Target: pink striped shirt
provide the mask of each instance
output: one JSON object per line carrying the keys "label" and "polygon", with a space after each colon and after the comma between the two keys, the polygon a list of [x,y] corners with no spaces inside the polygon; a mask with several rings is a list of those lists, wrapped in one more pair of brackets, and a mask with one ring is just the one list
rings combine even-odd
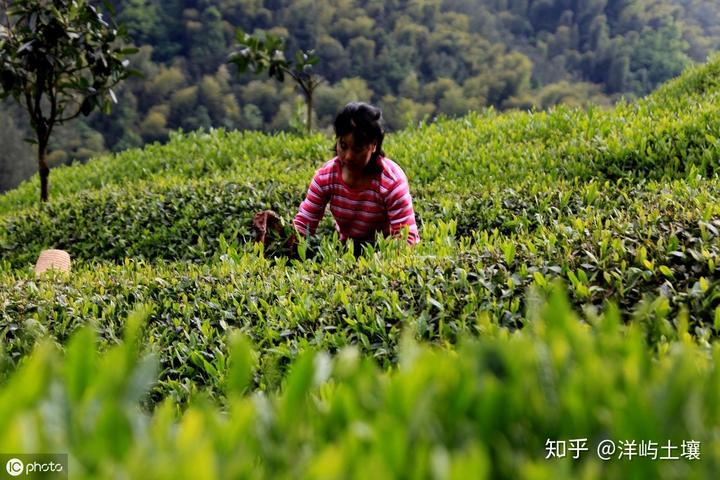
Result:
{"label": "pink striped shirt", "polygon": [[295,227],[303,235],[314,233],[325,212],[326,205],[330,203],[330,210],[336,222],[336,229],[343,241],[349,238],[360,240],[371,240],[379,231],[386,235],[394,235],[408,225],[408,243],[413,244],[419,242],[419,237],[407,178],[400,166],[388,158],[381,157],[382,172],[365,188],[349,188],[343,180],[340,160],[336,157],[317,170],[311,182],[305,199],[301,204],[294,220]]}

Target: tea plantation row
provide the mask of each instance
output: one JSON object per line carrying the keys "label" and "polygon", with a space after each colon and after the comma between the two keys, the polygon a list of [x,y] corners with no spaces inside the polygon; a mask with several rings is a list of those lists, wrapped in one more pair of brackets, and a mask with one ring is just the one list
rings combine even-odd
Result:
{"label": "tea plantation row", "polygon": [[95,324],[110,342],[115,341],[126,315],[137,302],[152,304],[147,342],[160,346],[163,385],[156,393],[158,399],[169,393],[183,401],[190,389],[207,386],[217,392],[217,372],[225,362],[227,329],[239,328],[250,336],[262,351],[263,367],[257,385],[264,388],[277,386],[289,360],[308,346],[333,351],[353,343],[388,367],[396,362],[398,337],[403,329],[412,329],[417,337],[443,344],[455,344],[460,338],[479,335],[478,318],[486,318],[498,325],[515,329],[525,324],[528,286],[547,287],[555,276],[564,279],[577,309],[588,306],[603,310],[611,300],[629,320],[644,296],[655,303],[636,320],[646,324],[648,345],[656,347],[677,336],[674,326],[664,318],[684,308],[689,314],[690,331],[704,343],[720,330],[720,282],[716,271],[720,258],[720,222],[702,217],[707,205],[691,188],[676,199],[668,195],[654,207],[643,203],[642,193],[627,199],[629,209],[601,214],[590,209],[585,219],[575,217],[536,226],[532,234],[501,234],[498,229],[457,240],[456,224],[434,223],[423,229],[424,241],[412,251],[391,240],[357,258],[334,237],[308,247],[312,260],[267,259],[252,243],[239,249],[220,238],[215,254],[204,263],[158,263],[127,259],[119,264],[93,261],[79,262],[71,278],[37,281],[30,270],[7,269],[0,277],[0,339],[14,362],[29,352],[38,337],[50,336],[63,344],[71,331],[87,323]]}
{"label": "tea plantation row", "polygon": [[[232,334],[229,360],[214,373],[227,399],[222,410],[198,395],[183,413],[167,398],[151,415],[136,408],[155,378],[156,362],[142,340],[142,309],[126,322],[125,341],[99,354],[92,327],[74,333],[63,356],[46,341],[0,387],[0,450],[68,452],[71,478],[207,478],[424,478],[447,479],[484,478],[677,478],[690,479],[711,478],[720,467],[717,428],[719,421],[720,347],[709,349],[693,344],[683,315],[678,318],[679,338],[667,349],[654,353],[647,350],[644,333],[637,323],[624,329],[616,309],[582,323],[557,293],[549,306],[540,305],[525,329],[509,335],[506,330],[484,321],[484,336],[451,350],[430,349],[406,337],[401,343],[398,368],[386,374],[353,346],[343,347],[335,357],[307,349],[293,363],[280,391],[247,393],[260,360],[246,339]],[[582,451],[565,450],[562,458],[552,457],[547,441],[567,442],[581,438]],[[618,449],[603,461],[595,449],[612,440]],[[641,442],[651,448],[639,450]]]}
{"label": "tea plantation row", "polygon": [[[716,121],[720,104],[720,56],[715,56],[705,65],[694,67],[647,98],[635,103],[621,103],[612,110],[559,108],[546,112],[519,112],[499,114],[491,110],[456,120],[445,119],[389,135],[384,150],[404,168],[415,188],[428,184],[474,186],[474,192],[497,184],[507,186],[519,180],[531,178],[552,182],[562,179],[594,179],[684,177],[692,171],[708,176],[716,172],[720,143],[720,124]],[[322,135],[300,137],[284,134],[269,136],[260,133],[214,130],[208,133],[174,134],[167,145],[150,144],[142,150],[132,150],[110,157],[102,157],[83,165],[54,169],[51,176],[53,198],[115,185],[125,187],[130,182],[170,177],[193,178],[213,176],[229,180],[275,180],[304,190],[314,169],[332,155],[332,140]],[[0,196],[0,215],[34,207],[37,202],[38,180],[37,176],[16,189]]]}
{"label": "tea plantation row", "polygon": [[[479,113],[390,134],[385,149],[409,174],[422,241],[415,248],[384,238],[357,257],[334,236],[330,219],[323,220],[319,237],[300,244],[299,259],[253,244],[249,227],[254,212],[272,207],[288,221],[297,209],[314,169],[330,156],[331,138],[216,131],[174,135],[169,143],[52,171],[51,203],[37,208],[37,178],[0,198],[0,452],[68,451],[72,478],[550,478],[709,478],[720,466],[719,422],[720,244],[720,123],[720,56],[634,104],[622,103],[612,110],[559,108],[547,113]],[[600,460],[593,448],[603,441],[700,442],[701,459],[655,460],[647,458]],[[66,248],[75,260],[72,274],[35,277],[31,267],[40,249]],[[586,438],[590,450],[581,458],[545,459],[547,441]]]}

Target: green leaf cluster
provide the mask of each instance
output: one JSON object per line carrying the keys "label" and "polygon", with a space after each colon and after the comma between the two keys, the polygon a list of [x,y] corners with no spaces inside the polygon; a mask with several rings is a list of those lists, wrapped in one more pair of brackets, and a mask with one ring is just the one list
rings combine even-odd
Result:
{"label": "green leaf cluster", "polygon": [[[490,328],[483,336],[452,349],[432,348],[406,338],[400,348],[400,364],[388,372],[380,370],[354,347],[346,347],[333,357],[309,348],[293,362],[280,388],[264,393],[247,392],[247,381],[259,368],[252,345],[243,336],[234,336],[231,356],[217,373],[226,376],[226,401],[221,408],[199,395],[181,412],[167,399],[151,411],[135,407],[138,398],[154,380],[153,346],[140,347],[138,334],[146,325],[147,309],[128,317],[125,340],[98,354],[95,331],[87,326],[74,334],[62,355],[52,344],[42,343],[0,387],[0,444],[4,450],[67,451],[73,478],[97,478],[121,474],[130,478],[365,478],[370,475],[388,478],[592,478],[627,477],[710,478],[720,463],[711,427],[720,417],[718,402],[720,349],[702,347],[685,338],[673,342],[672,347],[656,356],[647,350],[638,324],[623,330],[616,309],[584,322],[572,312],[562,294],[555,291],[548,303],[541,302],[532,324],[512,336],[503,328]],[[700,460],[663,461],[640,457],[600,461],[593,449],[604,439],[619,441],[650,441],[677,446],[689,440],[700,442]],[[585,438],[589,449],[578,458],[546,459],[546,441]]]}
{"label": "green leaf cluster", "polygon": [[[352,245],[340,243],[328,218],[320,227],[320,237],[300,244],[298,260],[250,242],[250,219],[255,211],[271,208],[288,219],[295,213],[314,170],[331,156],[332,139],[321,134],[305,137],[219,130],[173,135],[171,141],[57,171],[58,196],[38,212],[30,183],[0,198],[0,451],[67,451],[79,478],[101,478],[114,471],[132,477],[237,477],[347,478],[353,475],[518,478],[709,477],[719,463],[712,425],[718,423],[718,335],[720,331],[720,184],[717,163],[720,136],[710,118],[717,111],[720,59],[714,58],[637,103],[624,103],[611,110],[559,107],[547,112],[499,114],[492,110],[389,134],[386,150],[408,174],[422,241],[414,248],[394,239],[381,239],[356,255]],[[546,460],[545,441],[587,437],[591,447],[601,440],[701,441],[702,460],[667,463],[642,459],[602,462],[589,452],[582,460]],[[75,259],[72,274],[35,277],[31,265],[40,249],[65,247]]]}

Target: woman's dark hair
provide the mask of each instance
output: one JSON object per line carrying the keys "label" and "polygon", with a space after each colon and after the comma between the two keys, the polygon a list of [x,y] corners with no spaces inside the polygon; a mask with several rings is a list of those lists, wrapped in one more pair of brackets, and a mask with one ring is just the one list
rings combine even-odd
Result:
{"label": "woman's dark hair", "polygon": [[384,133],[382,113],[380,109],[372,105],[362,102],[349,102],[336,117],[334,123],[334,131],[337,138],[351,133],[353,136],[353,142],[355,147],[362,148],[375,142],[376,148],[372,155],[370,164],[375,168],[380,168],[378,158],[385,155],[382,149],[382,144],[384,137]]}

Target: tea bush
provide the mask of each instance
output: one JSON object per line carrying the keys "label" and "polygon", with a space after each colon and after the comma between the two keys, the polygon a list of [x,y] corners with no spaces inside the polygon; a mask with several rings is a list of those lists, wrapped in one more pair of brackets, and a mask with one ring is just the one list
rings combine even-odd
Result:
{"label": "tea bush", "polygon": [[[385,148],[409,175],[422,242],[413,249],[394,239],[381,239],[358,255],[338,240],[329,217],[320,224],[319,237],[301,241],[296,259],[251,242],[250,221],[255,211],[273,209],[290,222],[314,172],[331,154],[332,140],[323,134],[305,137],[217,131],[174,134],[169,142],[53,171],[51,203],[36,207],[37,178],[0,197],[0,451],[67,451],[73,478],[132,477],[347,478],[357,476],[444,478],[616,478],[705,478],[718,469],[718,334],[720,330],[720,180],[717,175],[720,156],[720,56],[637,102],[622,102],[611,110],[557,108],[547,112],[481,112],[413,127],[389,136]],[[592,448],[602,439],[702,442],[702,461],[600,460],[589,452],[581,461],[545,459],[545,441],[587,437]],[[35,277],[31,267],[41,249],[55,247],[71,252],[73,273]],[[554,291],[555,298],[548,309],[541,299]]]}
{"label": "tea bush", "polygon": [[221,239],[221,253],[209,263],[150,263],[127,260],[119,265],[97,262],[79,263],[70,279],[36,280],[29,269],[0,277],[0,319],[7,327],[0,334],[13,362],[21,358],[31,349],[36,336],[50,336],[63,345],[71,331],[85,324],[96,324],[108,341],[116,339],[124,317],[138,301],[151,304],[147,342],[161,347],[161,381],[155,399],[171,394],[180,402],[194,389],[208,387],[213,395],[218,393],[216,373],[225,361],[227,329],[238,327],[257,343],[266,367],[256,384],[263,389],[277,385],[290,359],[309,346],[334,352],[351,343],[386,367],[396,363],[399,332],[410,329],[416,337],[442,344],[455,344],[460,338],[478,336],[477,318],[485,314],[494,323],[514,330],[524,325],[529,286],[547,287],[555,276],[564,278],[576,307],[603,310],[609,300],[620,306],[625,319],[631,318],[643,297],[660,297],[639,320],[648,323],[647,344],[656,348],[676,337],[675,327],[664,318],[685,308],[692,334],[706,342],[719,331],[715,313],[720,310],[719,287],[715,266],[720,262],[719,224],[691,219],[688,224],[656,218],[639,225],[618,213],[616,231],[604,228],[606,219],[575,220],[551,229],[541,225],[532,236],[477,233],[473,241],[455,239],[453,223],[426,227],[423,242],[411,251],[393,242],[382,242],[377,251],[369,251],[357,258],[334,238],[319,243],[313,260],[264,259],[261,250],[248,243],[240,250]]}
{"label": "tea bush", "polygon": [[[693,67],[646,98],[634,103],[621,103],[609,110],[593,107],[584,110],[560,106],[547,112],[514,112],[499,114],[491,109],[455,120],[441,119],[431,124],[417,126],[388,136],[385,151],[402,165],[414,185],[423,185],[440,180],[440,184],[459,183],[462,187],[511,183],[528,177],[553,182],[561,178],[574,179],[683,177],[693,169],[708,175],[716,173],[719,141],[716,117],[720,101],[718,86],[720,56],[715,55],[706,65]],[[212,176],[228,179],[232,177],[244,180],[281,179],[305,189],[313,171],[332,155],[332,139],[320,134],[304,137],[282,133],[267,135],[255,132],[228,132],[221,129],[208,132],[174,133],[167,145],[155,144],[92,160],[86,164],[54,169],[51,176],[52,188],[51,201],[81,192],[171,176],[189,179]],[[0,196],[0,215],[35,206],[37,202],[38,175],[16,189]]]}
{"label": "tea bush", "polygon": [[[425,347],[406,337],[401,343],[399,365],[384,373],[352,346],[343,347],[335,357],[309,349],[294,361],[279,391],[251,393],[248,388],[259,361],[246,338],[232,335],[229,361],[217,371],[227,400],[221,408],[199,396],[181,413],[169,398],[151,413],[136,406],[156,374],[156,349],[141,342],[143,310],[130,315],[124,341],[99,354],[92,328],[84,326],[70,338],[64,356],[52,344],[42,343],[0,387],[0,447],[5,451],[41,451],[68,452],[71,478],[368,478],[625,478],[711,478],[720,466],[720,452],[717,439],[720,348],[697,345],[687,333],[684,316],[677,318],[680,337],[657,355],[648,351],[639,324],[624,328],[616,309],[580,320],[557,292],[547,306],[540,303],[525,329],[512,334],[484,319],[478,320],[484,334],[451,350]],[[585,438],[587,451],[568,452],[564,458],[549,458],[548,441],[565,441]],[[621,447],[608,461],[600,460],[595,448],[606,439]],[[621,445],[632,442],[655,442],[655,457]],[[686,446],[697,441],[696,458]]]}

